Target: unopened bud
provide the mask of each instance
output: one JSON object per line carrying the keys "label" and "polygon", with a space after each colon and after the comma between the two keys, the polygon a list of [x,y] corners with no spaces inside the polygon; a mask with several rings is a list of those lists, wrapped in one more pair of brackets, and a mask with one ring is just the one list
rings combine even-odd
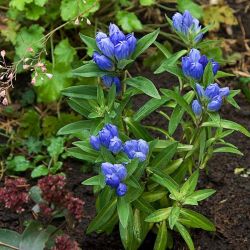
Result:
{"label": "unopened bud", "polygon": [[8,101],[6,97],[5,97],[2,102],[3,105],[7,106],[8,105]]}
{"label": "unopened bud", "polygon": [[74,23],[76,24],[74,25],[79,25],[80,21],[79,23],[79,18],[77,18]]}
{"label": "unopened bud", "polygon": [[53,74],[47,73],[46,75],[50,80],[53,76]]}
{"label": "unopened bud", "polygon": [[4,58],[6,54],[6,51],[4,50],[2,50],[1,53],[2,58]]}
{"label": "unopened bud", "polygon": [[29,68],[31,66],[29,65],[23,65],[23,69],[25,70]]}
{"label": "unopened bud", "polygon": [[41,67],[42,72],[46,72],[47,70],[45,66]]}
{"label": "unopened bud", "polygon": [[91,23],[89,19],[88,20],[88,17],[86,21],[88,25],[91,25]]}
{"label": "unopened bud", "polygon": [[36,80],[35,76],[33,79],[32,77],[31,84],[34,85],[35,85],[36,81]]}
{"label": "unopened bud", "polygon": [[30,47],[26,49],[28,50],[26,51],[30,52],[34,52],[33,48]]}

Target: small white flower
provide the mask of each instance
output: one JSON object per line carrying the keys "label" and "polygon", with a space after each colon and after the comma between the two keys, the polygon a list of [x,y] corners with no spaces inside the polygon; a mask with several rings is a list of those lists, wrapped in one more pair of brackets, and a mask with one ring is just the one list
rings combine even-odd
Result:
{"label": "small white flower", "polygon": [[53,76],[53,74],[47,73],[46,75],[50,80]]}

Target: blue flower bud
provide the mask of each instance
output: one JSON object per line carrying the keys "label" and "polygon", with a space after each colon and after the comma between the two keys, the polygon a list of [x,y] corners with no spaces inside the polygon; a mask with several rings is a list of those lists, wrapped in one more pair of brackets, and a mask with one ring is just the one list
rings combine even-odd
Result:
{"label": "blue flower bud", "polygon": [[201,33],[199,34],[196,36],[195,36],[194,40],[196,43],[200,42],[203,37],[203,35],[205,34]]}
{"label": "blue flower bud", "polygon": [[109,35],[110,39],[114,45],[118,44],[121,41],[125,40],[125,36],[121,30],[114,24],[111,23],[109,26]]}
{"label": "blue flower bud", "polygon": [[143,154],[147,155],[149,151],[149,146],[147,142],[141,139],[139,139],[138,142],[138,151],[143,153]]}
{"label": "blue flower bud", "polygon": [[130,49],[127,41],[120,41],[115,47],[114,53],[116,58],[118,61],[124,59],[128,59],[130,54]]}
{"label": "blue flower bud", "polygon": [[198,100],[194,100],[192,103],[192,109],[194,113],[196,116],[200,116],[202,112],[202,107]]}
{"label": "blue flower bud", "polygon": [[125,153],[126,153],[129,158],[129,159],[133,159],[134,155],[137,150],[137,141],[135,140],[130,140],[126,142],[125,143],[123,149]]}
{"label": "blue flower bud", "polygon": [[185,76],[190,76],[190,73],[189,73],[191,65],[191,61],[190,61],[189,57],[182,57],[182,70]]}
{"label": "blue flower bud", "polygon": [[177,14],[176,12],[172,18],[173,22],[173,25],[174,29],[180,32],[182,32],[182,24],[183,16],[179,13],[177,11]]}
{"label": "blue flower bud", "polygon": [[133,159],[134,158],[138,158],[140,162],[141,162],[145,161],[147,157],[144,153],[140,152],[135,152]]}
{"label": "blue flower bud", "polygon": [[95,136],[91,136],[90,139],[90,143],[92,147],[96,150],[99,150],[101,145],[100,142],[99,137]]}
{"label": "blue flower bud", "polygon": [[113,153],[115,154],[121,151],[122,149],[122,141],[116,136],[114,137],[110,140],[109,147],[108,149]]}
{"label": "blue flower bud", "polygon": [[200,80],[203,75],[204,71],[202,64],[201,64],[197,62],[193,62],[195,63],[191,63],[191,65],[189,69],[189,75],[193,78],[198,80],[199,78]]}
{"label": "blue flower bud", "polygon": [[219,93],[219,94],[221,97],[228,96],[230,93],[230,91],[228,87],[223,87],[225,88],[220,88]]}
{"label": "blue flower bud", "polygon": [[113,188],[119,187],[118,186],[120,183],[119,177],[114,173],[113,174],[109,174],[105,176],[105,180],[106,184]]}
{"label": "blue flower bud", "polygon": [[114,77],[113,79],[114,83],[116,86],[116,93],[119,93],[121,90],[121,83],[119,78],[118,77]]}
{"label": "blue flower bud", "polygon": [[129,49],[129,55],[131,55],[134,51],[136,47],[136,45],[137,39],[135,37],[133,33],[132,34],[128,34],[126,37],[126,41],[127,41]]}
{"label": "blue flower bud", "polygon": [[209,61],[208,60],[206,56],[204,55],[202,55],[199,60],[199,63],[201,63],[201,65],[202,63],[204,70],[207,65]]}
{"label": "blue flower bud", "polygon": [[213,83],[215,84],[211,84],[206,88],[205,92],[205,96],[209,99],[210,99],[210,100],[214,98],[214,97],[219,95],[220,89],[217,83]]}
{"label": "blue flower bud", "polygon": [[105,33],[101,32],[97,32],[96,37],[96,43],[98,44],[102,39],[107,38],[107,35]]}
{"label": "blue flower bud", "polygon": [[121,181],[122,181],[126,178],[127,174],[127,170],[124,165],[120,164],[114,164],[115,170],[116,168],[116,173],[120,180]]}
{"label": "blue flower bud", "polygon": [[189,11],[186,10],[183,14],[182,25],[183,25],[182,28],[182,32],[186,35],[187,35],[189,30],[193,24],[193,18]]}
{"label": "blue flower bud", "polygon": [[221,108],[222,104],[222,99],[220,95],[216,96],[215,96],[208,105],[207,107],[209,111],[215,112],[219,110]]}
{"label": "blue flower bud", "polygon": [[199,62],[199,61],[201,57],[200,51],[196,49],[191,49],[189,55],[190,60],[191,58],[191,62]]}
{"label": "blue flower bud", "polygon": [[215,61],[212,59],[211,62],[212,62],[213,74],[216,75],[219,69],[219,63]]}
{"label": "blue flower bud", "polygon": [[101,169],[102,173],[106,176],[107,175],[113,175],[111,174],[116,173],[115,166],[114,168],[113,164],[106,162],[101,164]]}
{"label": "blue flower bud", "polygon": [[117,126],[116,126],[112,124],[107,124],[103,127],[108,130],[109,130],[110,134],[111,132],[112,137],[117,136],[118,138],[118,130]]}
{"label": "blue flower bud", "polygon": [[104,55],[110,58],[113,58],[114,56],[114,49],[115,49],[114,45],[111,41],[110,38],[106,37],[108,38],[104,38],[100,40],[97,44],[98,47]]}
{"label": "blue flower bud", "polygon": [[109,146],[109,145],[111,138],[113,138],[112,134],[111,133],[108,129],[104,128],[103,129],[99,131],[99,138],[102,145],[108,148]]}
{"label": "blue flower bud", "polygon": [[93,57],[94,62],[96,63],[98,67],[102,70],[112,71],[114,68],[113,62],[110,59],[103,55],[98,54],[100,53],[94,52]]}
{"label": "blue flower bud", "polygon": [[118,94],[121,90],[121,83],[119,78],[117,77],[110,76],[106,75],[107,76],[103,76],[102,79],[103,82],[106,87],[111,87],[114,83],[116,86],[116,91]]}
{"label": "blue flower bud", "polygon": [[116,190],[116,194],[120,197],[125,195],[127,191],[127,185],[122,183],[120,183]]}
{"label": "blue flower bud", "polygon": [[204,88],[198,83],[196,83],[196,91],[198,95],[200,98],[204,96]]}

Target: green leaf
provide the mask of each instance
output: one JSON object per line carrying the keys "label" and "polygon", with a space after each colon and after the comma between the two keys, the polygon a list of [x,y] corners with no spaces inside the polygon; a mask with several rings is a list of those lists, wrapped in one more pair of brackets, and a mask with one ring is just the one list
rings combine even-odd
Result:
{"label": "green leaf", "polygon": [[60,9],[61,11],[61,16],[63,21],[68,21],[76,18],[81,15],[82,18],[82,16],[86,17],[95,12],[99,9],[100,4],[99,1],[93,0],[80,1],[70,0],[62,0],[61,3]]}
{"label": "green leaf", "polygon": [[144,192],[142,196],[146,201],[150,202],[154,202],[161,199],[162,198],[167,195],[166,191],[154,191],[156,192],[150,191],[152,192]]}
{"label": "green leaf", "polygon": [[165,89],[161,89],[161,92],[166,96],[171,99],[175,100],[177,103],[179,105],[190,115],[194,122],[196,119],[192,110],[190,106],[184,98],[177,93],[171,90]]}
{"label": "green leaf", "polygon": [[188,246],[189,248],[189,250],[195,250],[193,242],[191,237],[189,233],[185,227],[181,224],[178,222],[177,221],[175,225],[178,231],[181,235]]}
{"label": "green leaf", "polygon": [[123,11],[118,11],[116,15],[116,18],[118,23],[122,28],[124,31],[128,32],[137,31],[135,30],[140,30],[143,28],[142,24],[138,18],[135,13],[131,12]]}
{"label": "green leaf", "polygon": [[104,206],[94,219],[93,219],[89,225],[87,230],[87,234],[88,234],[99,229],[99,228],[107,223],[112,216],[115,211],[117,202],[117,198],[114,198]]}
{"label": "green leaf", "polygon": [[160,98],[162,99],[151,99],[142,106],[133,116],[133,118],[134,120],[139,122],[140,121],[146,117],[151,113],[157,109],[158,108],[165,104],[168,100],[168,98],[164,97]]}
{"label": "green leaf", "polygon": [[150,6],[154,4],[155,4],[155,0],[140,0],[140,4],[143,6]]}
{"label": "green leaf", "polygon": [[133,204],[134,206],[141,211],[147,214],[150,214],[155,210],[153,206],[142,197],[141,197],[137,199],[133,202]]}
{"label": "green leaf", "polygon": [[173,231],[173,228],[175,225],[178,219],[180,214],[180,209],[181,211],[180,207],[176,206],[177,207],[172,207],[170,214],[168,218],[170,230],[171,228]]}
{"label": "green leaf", "polygon": [[97,185],[102,185],[104,177],[103,179],[103,176],[99,175],[96,176],[94,176],[82,182],[82,185],[95,185],[99,186]]}
{"label": "green leaf", "polygon": [[211,62],[209,62],[206,66],[204,71],[203,78],[203,82],[204,86],[208,86],[210,84],[214,82],[213,66]]}
{"label": "green leaf", "polygon": [[171,56],[164,60],[163,60],[162,64],[158,67],[154,73],[154,74],[158,74],[163,72],[167,70],[168,69],[170,65],[174,65],[178,60],[180,57],[184,56],[187,52],[187,50],[182,50],[178,52],[175,52],[177,53],[171,55]]}
{"label": "green leaf", "polygon": [[25,230],[22,236],[21,241],[19,248],[21,250],[34,249],[39,250],[43,250],[45,247],[46,243],[48,240],[51,234],[55,232],[56,230],[57,229],[53,226],[49,226],[45,229],[43,228],[41,223],[36,221],[32,221],[29,225]]}
{"label": "green leaf", "polygon": [[126,81],[125,79],[125,83],[135,88],[140,90],[147,95],[157,99],[161,99],[161,98],[153,82],[146,78],[141,76],[137,76],[139,77],[129,78]]}
{"label": "green leaf", "polygon": [[177,6],[179,11],[184,12],[186,10],[190,11],[192,15],[193,16],[199,19],[202,18],[204,14],[203,11],[202,7],[194,2],[193,0],[177,0],[177,4],[178,4]]}
{"label": "green leaf", "polygon": [[196,170],[188,179],[182,186],[180,190],[180,192],[183,196],[188,195],[193,193],[196,187],[198,180],[199,174],[199,170]]}
{"label": "green leaf", "polygon": [[43,36],[44,28],[36,24],[29,26],[29,28],[25,27],[21,28],[16,38],[16,43],[15,48],[16,54],[19,58],[28,57],[33,56],[32,52],[28,52],[27,50],[28,48],[32,48],[35,53],[40,49],[43,47]]}
{"label": "green leaf", "polygon": [[210,122],[205,122],[201,125],[204,127],[215,127],[228,129],[233,130],[240,132],[248,137],[250,137],[250,132],[245,128],[241,125],[232,121],[226,120],[221,120],[220,123]]}
{"label": "green leaf", "polygon": [[221,71],[218,71],[216,75],[215,74],[215,79],[217,79],[227,77],[232,77],[236,75],[229,73]]}
{"label": "green leaf", "polygon": [[59,135],[65,135],[77,133],[87,129],[87,130],[91,129],[94,124],[93,121],[88,120],[84,120],[82,121],[78,121],[67,125],[61,128],[57,133]]}
{"label": "green leaf", "polygon": [[72,72],[73,76],[88,77],[101,77],[105,75],[111,75],[113,74],[107,71],[104,71],[100,69],[99,68],[94,62],[90,61],[89,62],[78,68],[73,70]]}
{"label": "green leaf", "polygon": [[146,217],[145,221],[148,222],[154,222],[154,223],[163,221],[167,219],[168,219],[169,216],[171,212],[172,208],[173,207],[169,207],[167,208],[163,208],[155,211],[148,216]]}
{"label": "green leaf", "polygon": [[167,246],[167,230],[166,221],[163,221],[160,225],[158,231],[156,239],[154,246],[154,250],[165,250]]}
{"label": "green leaf", "polygon": [[231,147],[220,147],[215,149],[214,148],[213,153],[230,153],[237,154],[243,156],[243,153],[238,150],[238,149]]}
{"label": "green leaf", "polygon": [[63,89],[61,93],[66,96],[68,97],[81,98],[79,99],[93,100],[97,98],[97,88],[96,86],[88,85],[81,85],[79,86],[74,86]]}
{"label": "green leaf", "polygon": [[203,189],[205,190],[200,190],[196,191],[190,195],[186,198],[184,204],[191,204],[191,205],[198,202],[199,201],[201,201],[207,198],[215,193],[216,191],[212,189]]}
{"label": "green leaf", "polygon": [[42,197],[42,193],[41,189],[37,186],[32,186],[29,191],[29,194],[32,199],[36,204],[39,204],[45,201],[43,199]]}
{"label": "green leaf", "polygon": [[70,44],[68,40],[69,39],[63,39],[65,40],[61,40],[57,46],[56,46],[54,51],[56,63],[58,63],[71,64],[73,61],[75,54],[76,56],[76,51]]}
{"label": "green leaf", "polygon": [[123,69],[129,64],[133,62],[135,60],[129,59],[123,59],[119,61],[118,60],[117,68],[119,69]]}
{"label": "green leaf", "polygon": [[19,10],[19,11],[23,11],[26,3],[27,4],[34,2],[32,1],[34,0],[11,0],[9,4],[11,8],[12,7],[13,7]]}
{"label": "green leaf", "polygon": [[67,149],[67,151],[68,155],[74,157],[78,159],[87,161],[93,163],[95,163],[97,159],[97,157],[92,155],[88,154],[79,148],[75,147]]}
{"label": "green leaf", "polygon": [[96,44],[96,40],[93,38],[85,35],[81,33],[79,34],[82,41],[86,44],[88,48],[94,51],[99,51],[99,50]]}
{"label": "green leaf", "polygon": [[[14,231],[6,229],[0,229],[0,248],[1,250],[5,250],[18,249],[20,244],[21,236],[20,234]],[[6,247],[1,244],[3,243],[12,246],[13,248]]]}
{"label": "green leaf", "polygon": [[[172,136],[176,130],[184,114],[184,110],[185,111],[180,105],[176,105],[176,106],[173,111],[171,117],[169,121],[168,127],[169,135]],[[195,95],[194,91],[190,91],[183,96],[183,98],[187,101],[188,105],[193,99]]]}
{"label": "green leaf", "polygon": [[27,6],[25,9],[25,15],[27,19],[36,21],[37,20],[43,15],[46,13],[44,12],[46,12],[44,7],[38,6],[32,3],[28,5]]}
{"label": "green leaf", "polygon": [[139,159],[133,159],[131,162],[126,165],[127,171],[127,178],[131,176],[135,171],[137,168],[139,163]]}
{"label": "green leaf", "polygon": [[135,59],[141,54],[148,48],[149,48],[151,44],[153,44],[157,37],[160,31],[159,29],[156,30],[144,36],[137,41],[136,48],[132,56],[132,59]]}
{"label": "green leaf", "polygon": [[183,216],[186,219],[190,220],[190,227],[194,222],[194,226],[192,227],[199,228],[200,228],[207,231],[214,231],[216,230],[214,224],[208,219],[204,216],[196,212],[189,209],[182,208],[180,212],[182,217]]}
{"label": "green leaf", "polygon": [[160,152],[154,159],[150,164],[153,169],[159,168],[164,169],[162,168],[168,165],[168,164],[175,154],[177,150],[178,142],[173,142]]}
{"label": "green leaf", "polygon": [[117,209],[120,223],[121,223],[124,228],[126,228],[128,224],[130,205],[129,204],[124,198],[125,197],[119,197],[117,203]]}
{"label": "green leaf", "polygon": [[44,165],[40,165],[36,167],[35,166],[35,170],[34,168],[31,174],[32,179],[33,178],[37,178],[42,176],[46,176],[50,173],[49,172],[48,168]]}
{"label": "green leaf", "polygon": [[27,171],[26,170],[32,167],[31,163],[27,160],[26,159],[25,157],[20,155],[21,156],[14,156],[14,158],[10,160],[7,160],[6,162],[7,170],[19,172]]}

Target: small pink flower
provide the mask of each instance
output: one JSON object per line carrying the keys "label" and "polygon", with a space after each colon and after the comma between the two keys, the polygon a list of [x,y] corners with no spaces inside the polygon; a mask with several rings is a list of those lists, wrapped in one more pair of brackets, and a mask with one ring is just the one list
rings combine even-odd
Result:
{"label": "small pink flower", "polygon": [[4,58],[6,54],[6,51],[4,50],[2,50],[1,53],[2,58]]}

